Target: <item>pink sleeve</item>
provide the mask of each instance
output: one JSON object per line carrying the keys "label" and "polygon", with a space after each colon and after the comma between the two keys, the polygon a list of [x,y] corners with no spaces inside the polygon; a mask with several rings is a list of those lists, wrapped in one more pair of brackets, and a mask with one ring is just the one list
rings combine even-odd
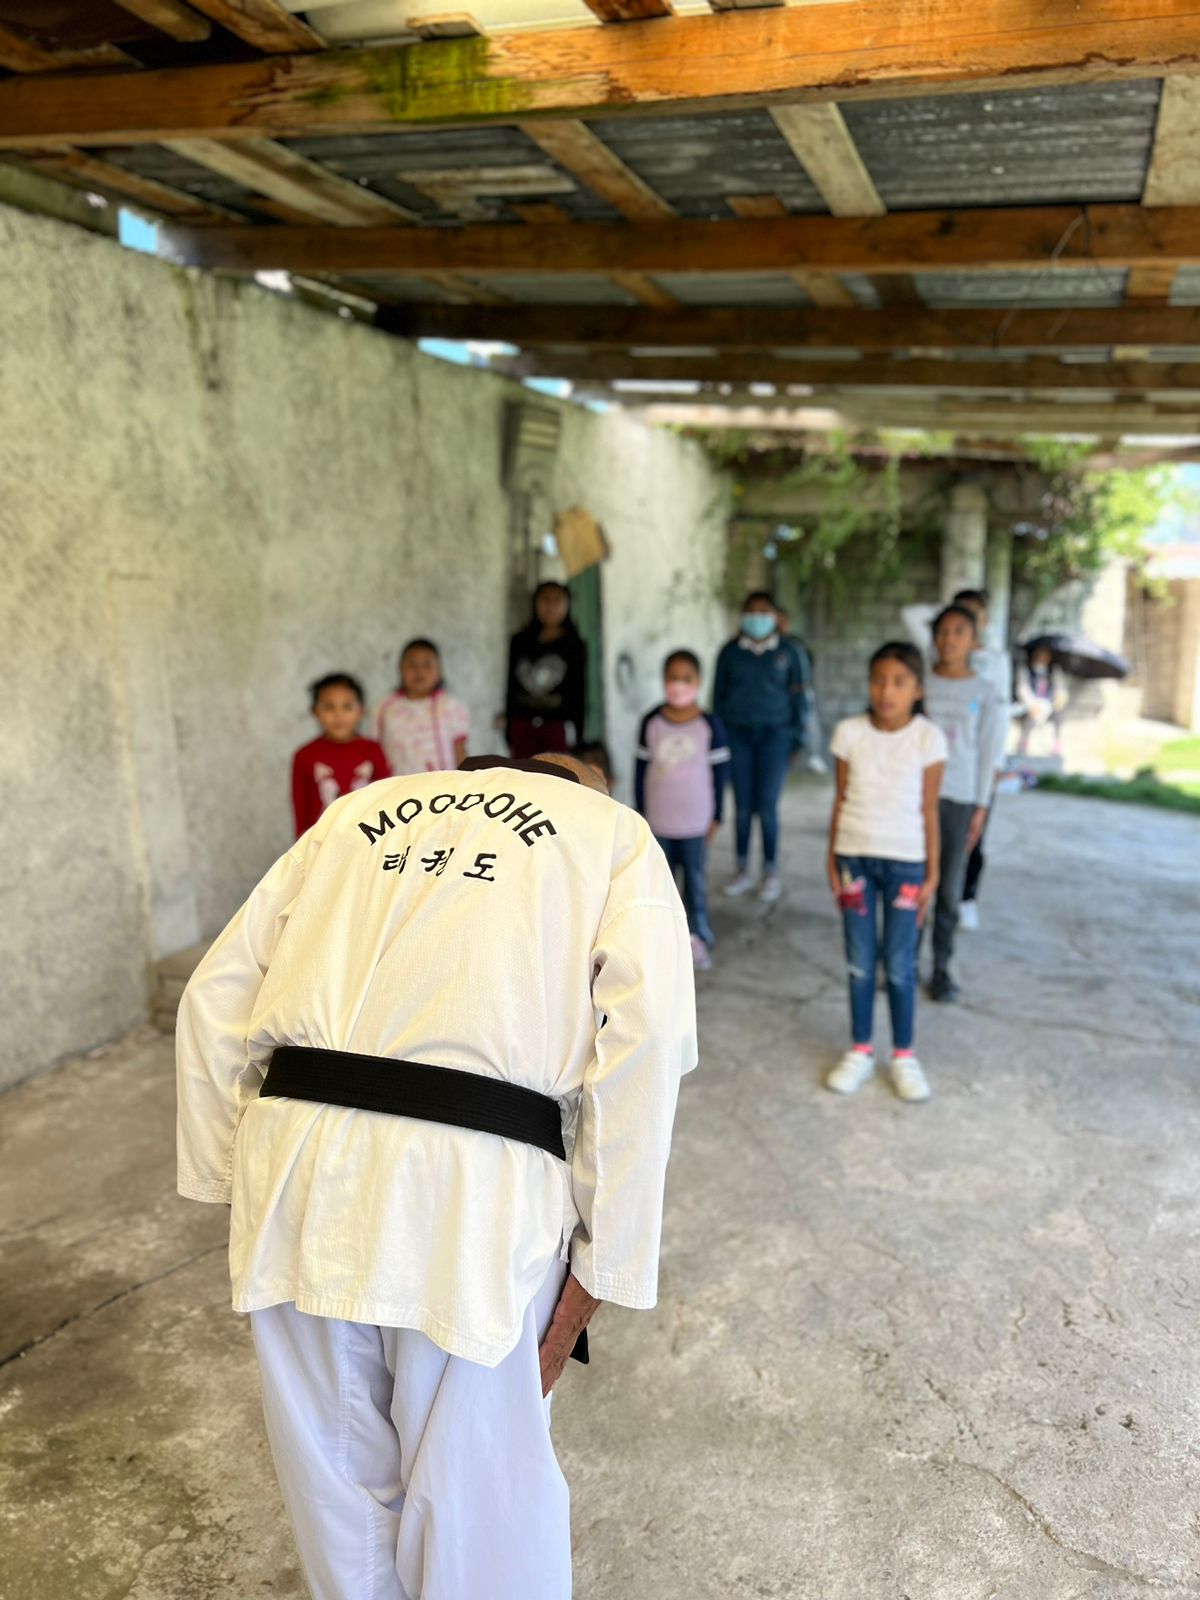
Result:
{"label": "pink sleeve", "polygon": [[449,704],[446,708],[448,724],[451,730],[451,736],[455,739],[468,737],[470,728],[470,716],[464,704],[453,697],[449,697]]}

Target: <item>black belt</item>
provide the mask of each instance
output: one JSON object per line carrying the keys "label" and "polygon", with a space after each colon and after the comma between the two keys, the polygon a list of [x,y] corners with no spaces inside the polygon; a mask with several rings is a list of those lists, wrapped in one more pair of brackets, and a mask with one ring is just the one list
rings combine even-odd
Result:
{"label": "black belt", "polygon": [[[460,1070],[320,1048],[287,1045],[274,1049],[259,1097],[286,1097],[399,1115],[487,1132],[529,1143],[565,1161],[560,1110],[556,1100],[524,1086]],[[586,1329],[573,1350],[574,1359],[588,1362]]]}

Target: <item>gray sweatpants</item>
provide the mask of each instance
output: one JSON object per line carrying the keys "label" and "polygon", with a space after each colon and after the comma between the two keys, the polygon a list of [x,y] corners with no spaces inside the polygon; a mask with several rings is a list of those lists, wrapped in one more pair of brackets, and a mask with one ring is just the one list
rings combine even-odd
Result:
{"label": "gray sweatpants", "polygon": [[943,798],[939,802],[939,814],[941,841],[939,886],[936,901],[932,941],[934,972],[945,972],[949,970],[963,892],[967,857],[966,840],[975,806]]}

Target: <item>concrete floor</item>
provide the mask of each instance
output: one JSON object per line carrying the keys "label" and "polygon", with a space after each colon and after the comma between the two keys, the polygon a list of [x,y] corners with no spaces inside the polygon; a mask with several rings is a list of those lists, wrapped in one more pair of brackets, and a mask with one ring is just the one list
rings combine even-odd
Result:
{"label": "concrete floor", "polygon": [[[828,791],[812,788],[788,797],[788,894],[779,908],[718,904],[719,965],[701,989],[703,1064],[683,1092],[669,1195],[660,1307],[653,1313],[602,1312],[590,1370],[570,1370],[556,1403],[556,1443],[573,1490],[578,1600],[715,1600],[733,1596],[833,1600],[1103,1600],[1200,1595],[1200,1394],[1194,1364],[1200,1289],[1197,908],[1200,818],[1034,794],[1004,801],[994,823],[983,932],[961,938],[962,1005],[922,1011],[918,1039],[937,1092],[928,1106],[902,1106],[880,1082],[845,1102],[820,1089],[819,1075],[844,1042],[843,973],[836,926],[820,878]],[[0,1439],[0,1590],[21,1600],[228,1600],[304,1594],[263,1443],[247,1324],[228,1313],[221,1212],[174,1197],[170,1045],[144,1033],[93,1059],[71,1063],[0,1098]]]}

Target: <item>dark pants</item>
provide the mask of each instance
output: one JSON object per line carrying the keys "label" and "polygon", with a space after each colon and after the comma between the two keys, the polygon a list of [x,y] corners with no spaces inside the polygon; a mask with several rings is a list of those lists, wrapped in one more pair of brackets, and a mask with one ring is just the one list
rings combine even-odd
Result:
{"label": "dark pants", "polygon": [[967,902],[975,900],[985,864],[983,845],[992,812],[990,806],[980,838],[970,853],[967,861],[962,902]]}
{"label": "dark pants", "polygon": [[674,877],[681,869],[682,875],[682,895],[689,931],[710,945],[715,942],[708,916],[706,873],[707,841],[705,835],[689,839],[659,839]]}
{"label": "dark pants", "polygon": [[548,753],[568,753],[567,724],[562,721],[537,718],[511,718],[508,723],[507,736],[510,754],[513,759],[524,760]]}
{"label": "dark pants", "polygon": [[883,950],[894,1049],[912,1049],[916,987],[916,956],[918,943],[917,894],[925,876],[925,863],[840,855],[836,859],[843,887],[841,897],[849,985],[852,1037],[856,1046],[872,1043],[876,967],[878,960],[878,906],[882,902]]}
{"label": "dark pants", "polygon": [[792,727],[760,728],[729,726],[727,730],[731,755],[731,770],[736,812],[736,849],[739,868],[748,866],[753,818],[757,815],[761,826],[764,870],[769,873],[775,870],[778,847],[779,821],[779,802],[793,745]]}
{"label": "dark pants", "polygon": [[939,802],[939,817],[941,838],[940,877],[935,910],[932,942],[934,972],[948,972],[959,918],[959,909],[962,898],[967,855],[966,840],[975,806],[942,798]]}

